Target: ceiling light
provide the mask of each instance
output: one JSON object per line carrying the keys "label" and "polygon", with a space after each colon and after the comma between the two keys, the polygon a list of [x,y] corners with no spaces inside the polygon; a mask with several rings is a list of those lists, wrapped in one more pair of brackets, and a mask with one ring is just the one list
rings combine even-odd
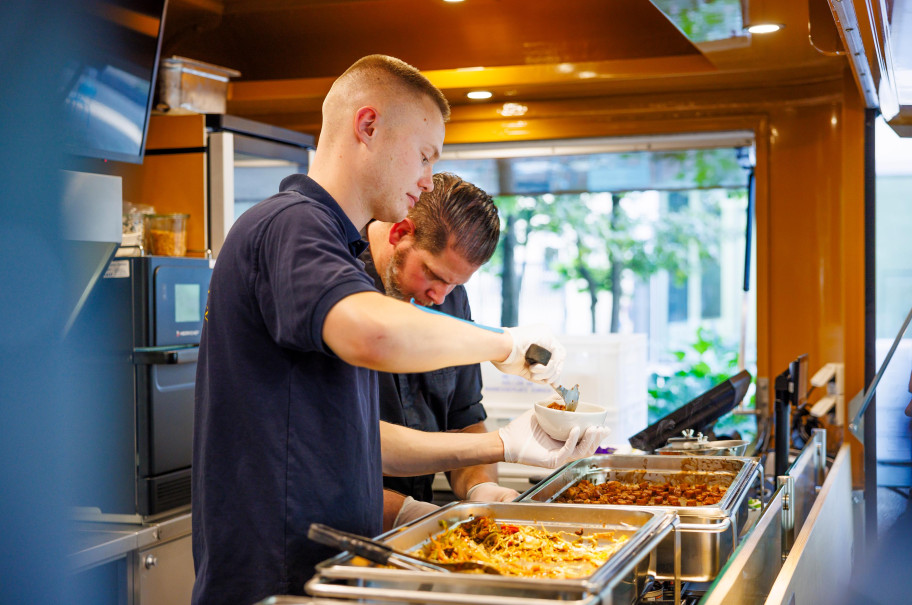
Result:
{"label": "ceiling light", "polygon": [[529,110],[527,106],[517,103],[508,102],[503,104],[502,108],[497,110],[499,114],[505,117],[515,117],[524,115]]}
{"label": "ceiling light", "polygon": [[747,31],[754,34],[761,34],[772,33],[778,31],[784,27],[782,24],[772,23],[760,23],[747,27]]}
{"label": "ceiling light", "polygon": [[451,3],[456,3],[464,1],[462,0],[444,0],[444,2]]}
{"label": "ceiling light", "polygon": [[489,99],[494,95],[489,91],[484,91],[478,90],[480,91],[472,91],[467,93],[467,97],[471,99],[481,100],[484,99]]}

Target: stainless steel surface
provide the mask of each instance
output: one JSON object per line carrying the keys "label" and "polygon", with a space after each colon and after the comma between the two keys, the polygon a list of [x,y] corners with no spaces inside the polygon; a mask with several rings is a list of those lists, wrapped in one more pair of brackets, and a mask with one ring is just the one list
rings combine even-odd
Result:
{"label": "stainless steel surface", "polygon": [[826,431],[822,429],[814,429],[812,437],[789,467],[787,473],[791,483],[789,502],[790,513],[793,517],[793,535],[800,532],[810,510],[817,498],[819,489],[823,484],[826,474]]}
{"label": "stainless steel surface", "polygon": [[[641,510],[664,510],[676,513],[680,520],[682,563],[681,579],[687,581],[706,582],[714,579],[738,543],[748,512],[747,500],[751,484],[761,476],[758,461],[750,458],[655,455],[599,455],[575,461],[560,469],[521,496],[520,502],[552,502],[567,489],[584,478],[598,485],[607,481],[673,483],[686,477],[689,482],[728,485],[723,501],[715,505],[690,507],[608,505],[610,504],[570,505]],[[672,537],[667,537],[657,550],[656,576],[661,579],[673,579],[675,575],[675,549]]]}
{"label": "stainless steel surface", "polygon": [[[135,576],[138,580],[135,590],[136,602],[141,605],[165,605],[188,604],[191,600],[192,589],[195,577],[192,553],[191,536],[187,534],[179,538],[159,543],[147,550],[138,552]],[[153,561],[152,565],[145,564]]]}
{"label": "stainless steel surface", "polygon": [[[825,442],[825,430],[815,430],[811,439],[789,468],[786,475],[777,478],[777,489],[756,523],[750,530],[708,591],[702,603],[712,605],[719,603],[756,603],[781,602],[775,599],[766,600],[786,560],[797,564],[795,549],[800,549],[806,533],[811,530],[808,524],[814,524],[814,513],[822,504],[828,488],[818,489],[831,483],[833,471],[826,473]],[[846,491],[847,511],[841,524],[826,523],[823,530],[835,534],[852,534],[838,538],[854,543],[856,536],[851,532],[832,530],[853,525],[851,489],[851,485]],[[833,585],[835,576],[828,571],[818,577]],[[796,602],[827,602],[829,600],[806,596]],[[828,553],[814,558],[840,558],[846,553]],[[848,578],[851,574],[847,572],[839,578]],[[818,594],[828,594],[829,588]]]}
{"label": "stainless steel surface", "polygon": [[420,603],[540,603],[547,600],[559,600],[580,603],[634,603],[644,584],[652,563],[655,548],[670,534],[678,520],[668,511],[652,511],[556,504],[522,503],[483,503],[463,502],[448,505],[436,513],[381,536],[379,540],[399,550],[410,551],[441,532],[442,523],[448,527],[474,517],[489,516],[500,522],[541,526],[548,530],[595,532],[613,531],[628,536],[627,540],[610,559],[590,576],[572,579],[528,578],[479,574],[449,574],[360,566],[351,554],[345,553],[318,565],[317,574],[305,587],[312,596]]}
{"label": "stainless steel surface", "polygon": [[[851,464],[848,446],[844,445],[840,450],[809,510],[808,514],[792,545],[782,544],[783,537],[787,535],[784,526],[790,522],[786,504],[797,517],[799,513],[794,505],[801,497],[795,493],[787,503],[788,481],[782,481],[755,526],[742,542],[701,601],[702,605],[785,603],[823,603],[840,601],[851,574],[852,554],[857,537],[849,528],[853,527],[854,505],[851,486]],[[803,472],[803,467],[793,465],[785,479],[796,479],[791,471]],[[818,444],[812,440],[801,454],[815,450]]]}
{"label": "stainless steel surface", "polygon": [[767,603],[827,603],[838,602],[848,587],[848,581],[852,574],[853,533],[848,530],[852,523],[851,468],[848,446],[843,446],[797,537],[769,594]]}
{"label": "stainless steel surface", "polygon": [[711,586],[702,600],[700,605],[726,605],[734,603],[741,605],[759,604],[764,603],[767,595],[782,565],[782,529],[781,525],[784,488],[779,488],[774,494],[757,523],[736,549]]}
{"label": "stainless steel surface", "polygon": [[786,475],[777,477],[777,486],[782,490],[781,523],[781,537],[782,551],[781,558],[784,561],[792,546],[794,540],[795,528],[795,507],[794,500],[795,484],[794,477]]}
{"label": "stainless steel surface", "polygon": [[106,523],[86,522],[74,523],[71,541],[77,549],[67,556],[67,568],[73,572],[89,568],[128,553],[148,547],[158,542],[169,540],[185,535],[189,535],[191,528],[190,514],[183,514],[151,524]]}
{"label": "stainless steel surface", "polygon": [[552,385],[565,403],[566,411],[575,412],[579,399],[579,386],[577,383],[571,390],[559,385]]}

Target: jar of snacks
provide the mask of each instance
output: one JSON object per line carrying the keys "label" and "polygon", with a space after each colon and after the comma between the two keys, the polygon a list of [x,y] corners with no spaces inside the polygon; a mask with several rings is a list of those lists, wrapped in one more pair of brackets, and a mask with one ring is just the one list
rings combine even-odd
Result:
{"label": "jar of snacks", "polygon": [[143,218],[143,243],[146,254],[164,256],[184,256],[186,252],[186,233],[188,214],[172,213],[174,214],[146,214]]}

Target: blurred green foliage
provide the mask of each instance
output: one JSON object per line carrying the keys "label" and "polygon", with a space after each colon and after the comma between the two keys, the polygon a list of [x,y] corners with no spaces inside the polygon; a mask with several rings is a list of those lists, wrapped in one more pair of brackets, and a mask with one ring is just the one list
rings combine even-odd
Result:
{"label": "blurred green foliage", "polygon": [[[738,352],[736,347],[723,342],[721,338],[711,330],[698,326],[695,341],[685,349],[670,352],[676,360],[674,372],[668,373],[654,373],[649,376],[649,387],[648,422],[652,424],[738,372]],[[736,415],[729,413],[718,420],[713,431],[718,435],[729,434],[736,430],[744,439],[750,439],[756,434],[756,422],[753,416]],[[755,396],[750,394],[748,407],[755,406]],[[754,376],[757,371],[749,369]]]}

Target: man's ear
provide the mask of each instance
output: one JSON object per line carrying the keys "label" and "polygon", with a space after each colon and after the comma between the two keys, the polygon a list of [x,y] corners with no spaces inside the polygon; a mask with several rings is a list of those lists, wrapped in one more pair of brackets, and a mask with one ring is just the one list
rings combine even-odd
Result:
{"label": "man's ear", "polygon": [[367,144],[372,140],[376,131],[376,125],[379,118],[379,113],[374,107],[368,106],[359,108],[355,115],[355,122],[354,126],[356,135],[361,142]]}
{"label": "man's ear", "polygon": [[415,229],[414,223],[411,218],[406,218],[401,221],[393,224],[390,229],[389,236],[389,242],[394,246],[401,242],[405,237],[413,236]]}

